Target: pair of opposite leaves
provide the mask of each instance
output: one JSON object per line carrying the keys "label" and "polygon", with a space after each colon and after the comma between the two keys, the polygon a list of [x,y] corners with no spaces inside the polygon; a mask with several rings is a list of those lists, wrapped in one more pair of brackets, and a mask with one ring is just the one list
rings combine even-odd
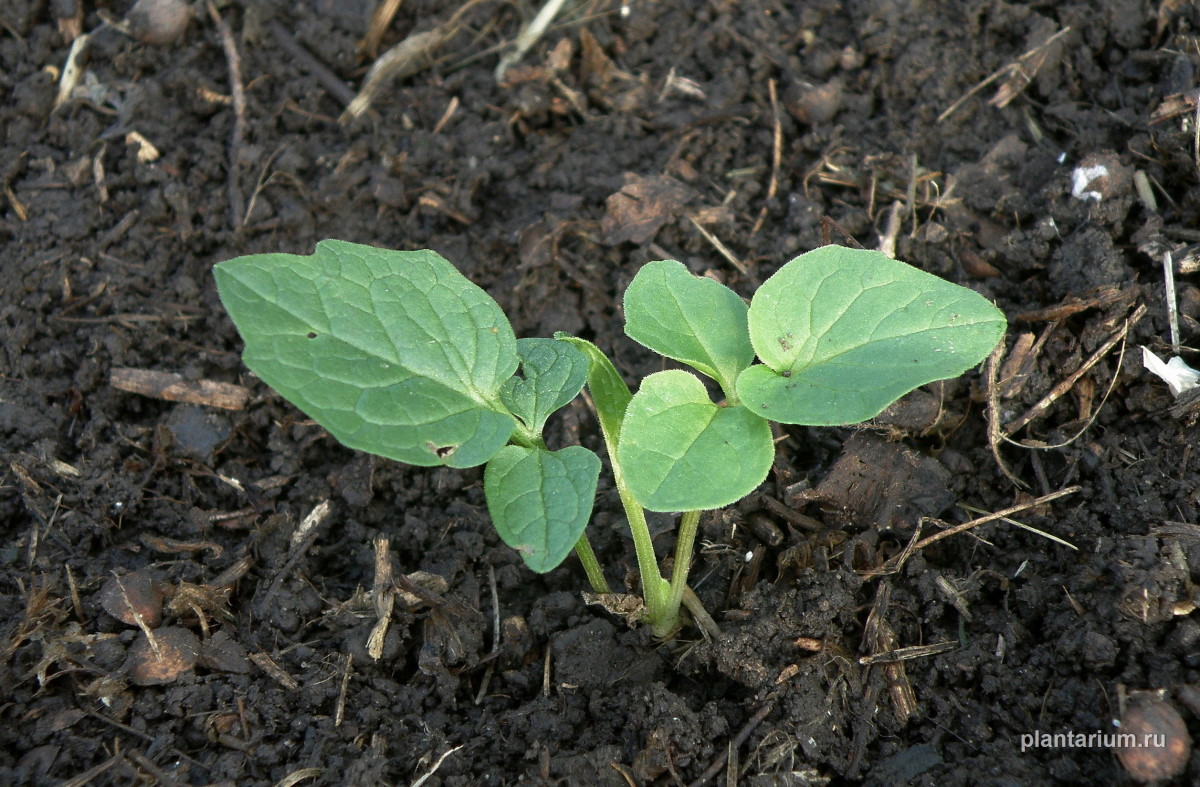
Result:
{"label": "pair of opposite leaves", "polygon": [[[468,467],[488,462],[484,488],[497,529],[534,570],[546,571],[561,562],[587,525],[600,466],[594,453],[577,446],[554,452],[508,443],[518,419],[536,435],[549,415],[576,396],[600,354],[584,340],[517,339],[496,302],[433,251],[398,252],[328,239],[310,256],[267,254],[237,258],[214,268],[220,295],[245,341],[246,366],[348,446],[416,465]],[[650,374],[623,408],[617,457],[630,490],[644,508],[665,511],[718,508],[749,494],[765,477],[774,455],[768,421],[821,425],[855,423],[874,416],[895,399],[925,383],[958,375],[986,357],[1005,331],[1004,316],[980,295],[875,252],[826,246],[788,262],[756,292],[750,305],[717,281],[695,277],[676,261],[650,262],[639,271],[625,293],[626,333],[646,347],[694,368],[719,383],[727,402],[714,405],[701,379],[683,370]]]}

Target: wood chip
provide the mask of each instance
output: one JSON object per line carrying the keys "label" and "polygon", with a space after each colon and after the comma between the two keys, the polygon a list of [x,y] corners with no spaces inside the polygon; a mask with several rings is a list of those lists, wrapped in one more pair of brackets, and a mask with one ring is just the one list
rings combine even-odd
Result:
{"label": "wood chip", "polygon": [[860,663],[869,666],[875,663],[881,663],[885,674],[895,720],[901,726],[906,725],[909,719],[918,714],[918,706],[915,694],[902,661],[895,658],[897,652],[904,649],[897,648],[897,638],[886,617],[890,602],[891,586],[886,583],[881,583],[864,627],[863,646],[870,651],[860,659]]}
{"label": "wood chip", "polygon": [[229,410],[243,410],[250,395],[250,390],[240,385],[209,380],[190,381],[177,374],[150,370],[116,367],[110,371],[110,385],[115,388],[149,397],[163,400],[216,407]]}
{"label": "wood chip", "polygon": [[296,679],[287,673],[266,653],[258,652],[249,655],[251,661],[287,690],[294,691],[299,690],[300,686]]}
{"label": "wood chip", "polygon": [[373,592],[373,597],[377,620],[368,639],[367,648],[368,654],[374,661],[379,661],[383,654],[386,636],[394,607],[396,593],[392,579],[392,572],[389,541],[386,537],[380,536],[374,540],[375,558],[375,574]]}
{"label": "wood chip", "polygon": [[1030,322],[1058,321],[1088,309],[1108,306],[1120,302],[1131,304],[1136,300],[1138,293],[1135,287],[1120,288],[1110,285],[1106,285],[1081,294],[1070,296],[1057,305],[1038,310],[1020,313],[1015,316],[1015,321]]}

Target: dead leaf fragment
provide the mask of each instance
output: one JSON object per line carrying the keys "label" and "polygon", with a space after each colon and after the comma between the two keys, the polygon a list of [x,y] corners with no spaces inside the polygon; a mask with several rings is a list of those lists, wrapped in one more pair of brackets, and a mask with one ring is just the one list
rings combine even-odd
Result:
{"label": "dead leaf fragment", "polygon": [[583,591],[582,595],[585,604],[599,606],[612,614],[622,617],[631,628],[644,618],[646,612],[644,603],[640,596],[629,594],[612,593],[598,594]]}
{"label": "dead leaf fragment", "polygon": [[[398,594],[399,600],[410,608],[430,603],[431,598],[429,594],[438,595],[445,594],[449,587],[448,581],[442,576],[423,571],[416,571],[405,576],[406,583],[399,583]],[[423,597],[414,592],[405,589],[405,585],[412,586],[419,590],[426,591]]]}
{"label": "dead leaf fragment", "polygon": [[941,463],[897,443],[890,443],[870,433],[863,432],[855,435],[844,444],[842,454],[828,475],[815,489],[802,492],[789,502],[794,506],[814,500],[837,527],[861,527],[872,525],[881,531],[909,527],[923,516],[936,516],[953,504],[955,497],[949,487],[950,473]]}
{"label": "dead leaf fragment", "polygon": [[1193,90],[1182,93],[1172,94],[1164,97],[1155,109],[1151,112],[1149,120],[1151,125],[1194,112],[1200,97],[1200,91]]}
{"label": "dead leaf fragment", "polygon": [[612,61],[604,52],[602,46],[587,28],[583,26],[580,30],[579,38],[581,47],[581,78],[589,84],[602,85],[606,84],[616,67]]}
{"label": "dead leaf fragment", "polygon": [[607,244],[614,245],[627,241],[639,244],[650,242],[665,223],[674,219],[697,194],[692,188],[668,175],[641,176],[627,172],[623,188],[607,198],[606,213],[601,223],[601,231]]}

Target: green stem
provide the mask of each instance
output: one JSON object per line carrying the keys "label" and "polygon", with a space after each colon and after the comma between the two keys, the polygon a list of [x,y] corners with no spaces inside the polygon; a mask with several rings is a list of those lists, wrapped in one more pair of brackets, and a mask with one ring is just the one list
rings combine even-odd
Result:
{"label": "green stem", "polygon": [[526,427],[518,420],[514,429],[509,438],[512,444],[527,448],[547,450],[546,443],[540,434],[533,431]]}
{"label": "green stem", "polygon": [[615,485],[626,513],[634,543],[642,584],[648,620],[656,633],[665,629],[668,633],[678,626],[678,601],[673,609],[667,604],[671,586],[660,574],[644,512],[633,497],[625,483],[622,469],[616,454],[622,421],[632,394],[610,360],[591,342],[559,332],[554,338],[570,343],[585,354],[590,361],[587,385],[603,436],[613,473]]}
{"label": "green stem", "polygon": [[686,590],[695,537],[697,533],[701,510],[683,512],[679,526],[669,594],[665,604],[671,619],[678,619],[678,611]]}
{"label": "green stem", "polygon": [[643,508],[636,502],[626,486],[620,467],[615,458],[615,450],[609,450],[617,490],[626,513],[633,541],[643,588],[643,595],[648,619],[657,635],[660,629],[669,626],[674,627],[678,616],[678,606],[671,612],[667,604],[669,585],[660,574],[649,529]]}
{"label": "green stem", "polygon": [[577,555],[583,567],[594,592],[598,594],[610,594],[611,590],[604,576],[600,565],[585,532],[581,535],[574,548]]}

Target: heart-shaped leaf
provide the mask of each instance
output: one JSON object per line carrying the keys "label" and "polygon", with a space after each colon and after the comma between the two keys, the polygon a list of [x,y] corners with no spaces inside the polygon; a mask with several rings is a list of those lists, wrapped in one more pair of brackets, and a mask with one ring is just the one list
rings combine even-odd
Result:
{"label": "heart-shaped leaf", "polygon": [[786,264],[756,291],[749,310],[749,330],[754,349],[763,363],[744,370],[736,383],[741,402],[763,418],[785,423],[817,425],[851,424],[872,418],[901,396],[926,383],[957,376],[985,359],[1005,333],[1006,321],[1002,313],[979,294],[876,252],[828,246],[806,253]]}
{"label": "heart-shaped leaf", "polygon": [[589,363],[584,354],[569,343],[545,338],[517,339],[517,351],[520,357],[522,377],[513,377],[503,383],[500,389],[500,398],[512,414],[521,419],[530,430],[539,435],[549,415],[569,403],[581,390],[587,378]]}
{"label": "heart-shaped leaf", "polygon": [[551,452],[544,449],[510,445],[500,450],[487,464],[484,476],[484,488],[489,510],[496,529],[504,542],[518,551],[527,566],[535,572],[544,573],[556,567],[565,559],[582,535],[590,518],[601,464],[599,458],[591,451],[578,445]]}
{"label": "heart-shaped leaf", "polygon": [[700,379],[683,370],[669,370],[647,376],[627,407],[617,452],[628,485],[635,499],[646,509],[654,511],[706,510],[728,505],[753,491],[766,477],[775,452],[768,423],[743,406],[719,406],[711,401]]}
{"label": "heart-shaped leaf", "polygon": [[214,267],[219,294],[245,342],[244,363],[264,381],[348,446],[416,465],[474,466],[485,462],[506,443],[516,424],[499,400],[499,387],[517,368],[516,342],[510,325],[495,301],[434,251],[392,251],[335,240],[320,241],[313,255],[265,254],[236,258]]}
{"label": "heart-shaped leaf", "polygon": [[686,364],[717,381],[729,398],[736,400],[735,382],[740,372],[752,363],[754,356],[747,325],[747,305],[736,293],[716,281],[692,275],[683,264],[672,260],[649,262],[639,270],[624,294],[625,332],[630,338],[663,355]]}

